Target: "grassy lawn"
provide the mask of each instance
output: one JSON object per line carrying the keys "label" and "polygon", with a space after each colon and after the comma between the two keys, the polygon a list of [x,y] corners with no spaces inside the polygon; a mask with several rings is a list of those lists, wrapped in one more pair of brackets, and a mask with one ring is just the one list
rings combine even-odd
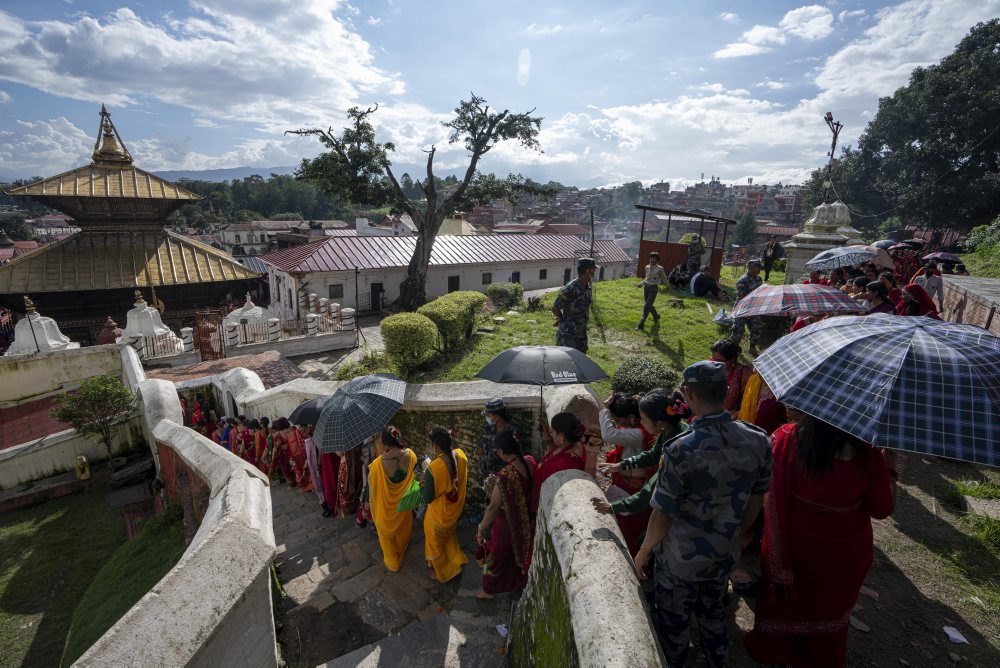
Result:
{"label": "grassy lawn", "polygon": [[59,666],[74,611],[94,577],[125,539],[123,522],[118,512],[108,509],[103,490],[98,489],[46,502],[36,507],[0,514],[0,665]]}
{"label": "grassy lawn", "polygon": [[112,626],[176,564],[185,550],[183,520],[183,512],[179,505],[171,505],[163,512],[150,519],[137,535],[115,552],[93,580],[83,596],[73,616],[66,647],[63,664],[68,665],[78,658]]}
{"label": "grassy lawn", "polygon": [[[642,291],[636,288],[637,278],[594,283],[594,302],[590,318],[588,355],[604,368],[609,375],[614,373],[624,355],[658,358],[679,370],[692,363],[709,357],[709,348],[721,335],[712,319],[719,308],[729,306],[716,301],[693,297],[688,292],[662,288],[656,304],[662,318],[658,326],[649,321],[644,332],[635,330],[643,305]],[[503,324],[497,325],[486,319],[495,330],[491,333],[477,333],[465,349],[437,356],[407,377],[410,382],[441,382],[469,380],[498,353],[516,345],[554,345],[555,333],[550,309],[556,294],[552,292],[542,296],[542,310],[512,314],[501,313],[493,314],[507,318]],[[339,374],[343,379],[375,371],[395,371],[386,365],[384,358],[376,356],[369,365],[346,365]],[[731,296],[735,294],[734,283],[738,276],[731,268],[725,268],[721,283]],[[600,395],[610,392],[610,380],[592,384]],[[769,283],[778,285],[785,279],[781,272],[772,272]],[[668,302],[675,298],[682,300],[683,308],[671,307]]]}

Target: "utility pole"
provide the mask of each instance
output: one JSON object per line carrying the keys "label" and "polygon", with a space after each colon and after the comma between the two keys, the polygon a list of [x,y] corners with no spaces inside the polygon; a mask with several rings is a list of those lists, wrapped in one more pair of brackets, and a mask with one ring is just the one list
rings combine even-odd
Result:
{"label": "utility pole", "polygon": [[832,185],[832,166],[834,159],[836,146],[838,141],[839,134],[843,127],[840,122],[835,122],[833,117],[832,112],[827,112],[824,119],[829,128],[832,133],[832,141],[831,146],[824,185],[823,203],[828,203],[828,198]]}

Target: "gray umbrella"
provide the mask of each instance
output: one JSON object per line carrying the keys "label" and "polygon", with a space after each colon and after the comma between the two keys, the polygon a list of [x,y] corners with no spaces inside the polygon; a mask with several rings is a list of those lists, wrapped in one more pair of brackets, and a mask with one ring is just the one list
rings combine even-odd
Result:
{"label": "gray umbrella", "polygon": [[377,374],[354,378],[339,389],[325,404],[316,424],[313,440],[320,452],[343,452],[351,449],[385,426],[403,404],[406,382],[387,374]]}

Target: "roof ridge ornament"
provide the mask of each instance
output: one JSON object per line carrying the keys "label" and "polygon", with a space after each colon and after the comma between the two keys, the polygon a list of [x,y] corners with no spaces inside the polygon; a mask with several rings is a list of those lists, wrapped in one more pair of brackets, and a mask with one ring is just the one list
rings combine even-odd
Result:
{"label": "roof ridge ornament", "polygon": [[36,307],[33,302],[28,295],[24,295],[23,299],[25,307],[25,314],[29,316],[37,313]]}
{"label": "roof ridge ornament", "polygon": [[101,120],[97,137],[95,141],[94,150],[92,155],[93,165],[99,167],[120,168],[127,165],[132,165],[133,160],[110,117],[111,116],[103,102],[100,114]]}

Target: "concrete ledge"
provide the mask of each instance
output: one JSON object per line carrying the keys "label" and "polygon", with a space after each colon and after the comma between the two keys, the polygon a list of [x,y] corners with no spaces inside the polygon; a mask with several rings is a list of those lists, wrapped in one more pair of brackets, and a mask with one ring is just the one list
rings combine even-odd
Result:
{"label": "concrete ledge", "polygon": [[[276,551],[272,523],[270,494],[263,473],[195,432],[163,418],[151,430],[157,442],[172,449],[180,460],[206,483],[211,493],[205,515],[190,545],[172,570],[74,664],[82,666],[124,665],[190,665],[199,666],[240,665],[278,665],[269,578],[270,563]],[[148,394],[155,395],[167,381],[147,381]]]}
{"label": "concrete ledge", "polygon": [[980,515],[994,519],[1000,520],[1000,499],[983,499],[965,495],[963,499],[965,510],[969,513]]}
{"label": "concrete ledge", "polygon": [[624,540],[612,516],[596,513],[589,498],[602,495],[593,478],[580,471],[564,471],[551,476],[542,487],[536,527],[536,540],[528,585],[516,608],[509,654],[512,665],[648,666],[665,665]]}

